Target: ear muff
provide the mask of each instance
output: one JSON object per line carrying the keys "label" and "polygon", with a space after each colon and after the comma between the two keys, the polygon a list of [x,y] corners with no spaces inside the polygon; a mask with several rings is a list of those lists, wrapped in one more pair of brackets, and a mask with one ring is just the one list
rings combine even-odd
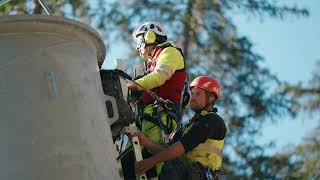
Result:
{"label": "ear muff", "polygon": [[144,36],[145,43],[149,45],[150,44],[151,44],[155,43],[156,39],[156,34],[152,31],[147,31]]}

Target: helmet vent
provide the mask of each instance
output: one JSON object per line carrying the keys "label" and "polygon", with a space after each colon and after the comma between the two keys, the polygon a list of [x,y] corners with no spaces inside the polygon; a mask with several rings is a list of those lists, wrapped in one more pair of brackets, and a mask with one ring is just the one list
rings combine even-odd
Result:
{"label": "helmet vent", "polygon": [[158,30],[158,31],[162,32],[161,28],[157,26],[156,26]]}
{"label": "helmet vent", "polygon": [[140,31],[142,31],[145,27],[146,26],[142,26],[139,30]]}

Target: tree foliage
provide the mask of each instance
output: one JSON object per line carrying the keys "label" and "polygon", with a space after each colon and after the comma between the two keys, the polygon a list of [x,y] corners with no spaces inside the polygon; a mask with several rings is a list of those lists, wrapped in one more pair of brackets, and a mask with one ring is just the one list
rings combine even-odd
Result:
{"label": "tree foliage", "polygon": [[[295,6],[290,6],[271,0],[182,0],[178,1],[134,0],[129,1],[121,0],[115,1],[93,0],[48,0],[49,6],[55,14],[61,15],[78,19],[85,16],[89,24],[103,31],[106,42],[111,42],[115,40],[122,41],[132,47],[131,33],[136,26],[146,21],[156,20],[162,22],[165,26],[169,39],[173,39],[183,49],[189,73],[193,77],[200,75],[210,75],[219,79],[223,88],[223,99],[220,103],[221,113],[228,125],[228,132],[226,142],[227,153],[224,158],[223,172],[225,179],[233,179],[254,177],[258,179],[267,178],[273,179],[281,178],[278,172],[290,159],[286,156],[280,156],[276,158],[272,158],[264,154],[265,146],[256,146],[256,139],[265,121],[278,119],[280,115],[295,115],[291,107],[292,101],[280,89],[282,82],[267,69],[260,65],[264,58],[252,50],[252,44],[248,38],[238,34],[237,29],[229,15],[231,13],[244,13],[250,16],[279,18],[284,19],[287,15],[292,15],[305,17],[309,15],[308,11]],[[2,14],[40,12],[35,10],[38,4],[28,9],[28,5],[35,1],[21,0],[12,2],[0,8]]]}
{"label": "tree foliage", "polygon": [[314,117],[319,122],[312,132],[306,136],[301,144],[296,147],[291,148],[291,150],[285,152],[284,155],[290,155],[294,159],[290,162],[295,164],[299,167],[294,175],[302,179],[319,179],[320,177],[320,119],[319,115],[320,111],[320,61],[318,61],[315,67],[317,68],[315,70],[312,74],[310,79],[306,82],[300,82],[296,85],[284,84],[284,91],[291,96],[292,99],[296,99],[296,101],[293,108],[297,110],[301,110],[309,112],[310,116],[316,115]]}
{"label": "tree foliage", "polygon": [[320,61],[318,61],[315,67],[316,67],[315,71],[312,74],[311,78],[306,82],[299,82],[299,83],[295,85],[285,84],[284,91],[291,94],[293,98],[298,100],[295,109],[300,110],[305,110],[313,114],[319,114],[320,112]]}
{"label": "tree foliage", "polygon": [[[274,155],[270,160],[272,164],[274,172],[272,174],[276,175],[277,179],[284,179],[282,178],[291,179],[300,179],[304,180],[315,179],[320,179],[320,126],[318,126],[307,136],[303,139],[303,143],[296,146],[289,147],[282,152]],[[277,164],[285,164],[285,166],[280,166]]]}

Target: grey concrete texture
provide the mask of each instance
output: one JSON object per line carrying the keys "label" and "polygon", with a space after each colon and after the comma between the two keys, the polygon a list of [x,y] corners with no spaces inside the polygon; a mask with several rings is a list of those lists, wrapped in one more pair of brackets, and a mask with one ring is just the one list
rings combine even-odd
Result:
{"label": "grey concrete texture", "polygon": [[110,127],[107,117],[104,95],[99,74],[98,61],[101,65],[106,54],[103,42],[97,32],[88,26],[77,21],[61,17],[32,15],[19,15],[0,17],[0,179],[7,180],[105,180],[120,179],[115,159],[115,154]]}

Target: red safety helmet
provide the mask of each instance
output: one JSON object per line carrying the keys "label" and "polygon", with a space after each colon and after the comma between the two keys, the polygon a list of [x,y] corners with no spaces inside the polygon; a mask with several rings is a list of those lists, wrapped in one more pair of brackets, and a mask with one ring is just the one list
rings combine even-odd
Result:
{"label": "red safety helmet", "polygon": [[211,77],[207,76],[200,76],[196,78],[195,78],[191,83],[189,87],[190,90],[192,90],[192,88],[197,87],[202,89],[206,91],[211,93],[215,93],[219,100],[220,98],[221,100],[221,90],[219,82],[215,79]]}

